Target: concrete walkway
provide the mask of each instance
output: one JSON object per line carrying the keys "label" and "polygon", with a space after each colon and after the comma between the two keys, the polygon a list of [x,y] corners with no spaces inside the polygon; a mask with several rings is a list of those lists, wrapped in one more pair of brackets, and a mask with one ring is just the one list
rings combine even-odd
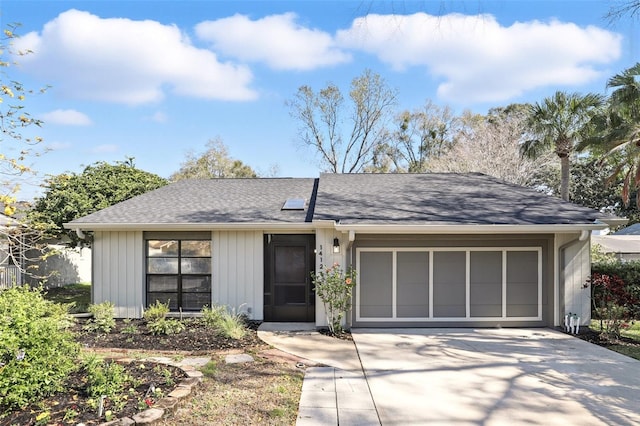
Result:
{"label": "concrete walkway", "polygon": [[304,359],[303,363],[307,366],[304,378],[297,422],[297,426],[324,425],[379,425],[380,421],[354,343],[350,341],[340,340],[325,336],[316,331],[314,324],[302,323],[262,323],[258,330],[258,336],[267,343],[285,352],[293,354]]}

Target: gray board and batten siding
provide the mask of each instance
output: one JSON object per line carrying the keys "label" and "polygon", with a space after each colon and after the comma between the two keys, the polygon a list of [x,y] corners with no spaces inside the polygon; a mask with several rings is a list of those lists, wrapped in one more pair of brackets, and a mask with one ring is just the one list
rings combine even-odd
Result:
{"label": "gray board and batten siding", "polygon": [[351,260],[358,270],[358,280],[352,313],[352,325],[358,327],[446,327],[545,326],[553,323],[553,263],[550,256],[553,251],[553,235],[464,236],[458,235],[417,235],[411,236],[360,234],[354,241]]}

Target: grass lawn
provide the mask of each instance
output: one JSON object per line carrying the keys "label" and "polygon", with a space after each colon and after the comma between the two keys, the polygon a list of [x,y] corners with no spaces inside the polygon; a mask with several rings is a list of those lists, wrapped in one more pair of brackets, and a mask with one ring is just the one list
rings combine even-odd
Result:
{"label": "grass lawn", "polygon": [[214,355],[212,361],[200,370],[204,373],[203,383],[196,394],[180,405],[176,413],[160,422],[160,426],[205,425],[294,425],[296,422],[304,372],[292,365],[262,359],[256,354],[250,354],[255,357],[255,362],[238,364],[226,364],[222,355]]}
{"label": "grass lawn", "polygon": [[91,283],[78,283],[76,284],[70,284],[60,287],[53,287],[47,290],[44,295],[45,299],[64,304],[74,303],[73,307],[70,309],[70,313],[85,313],[91,301]]}
{"label": "grass lawn", "polygon": [[[618,343],[613,341],[608,345],[605,346],[611,350],[615,351],[627,356],[640,360],[640,321],[636,321],[631,324],[630,328],[621,330],[621,337],[629,340],[625,341],[622,341]],[[590,329],[597,332],[601,331],[600,320],[591,320]]]}

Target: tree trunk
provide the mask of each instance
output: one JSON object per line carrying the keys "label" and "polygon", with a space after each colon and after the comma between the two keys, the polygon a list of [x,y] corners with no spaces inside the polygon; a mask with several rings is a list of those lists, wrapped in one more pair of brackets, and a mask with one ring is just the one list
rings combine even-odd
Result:
{"label": "tree trunk", "polygon": [[570,175],[570,171],[569,156],[567,155],[560,156],[561,168],[561,181],[560,190],[561,198],[566,201],[569,201],[569,191]]}

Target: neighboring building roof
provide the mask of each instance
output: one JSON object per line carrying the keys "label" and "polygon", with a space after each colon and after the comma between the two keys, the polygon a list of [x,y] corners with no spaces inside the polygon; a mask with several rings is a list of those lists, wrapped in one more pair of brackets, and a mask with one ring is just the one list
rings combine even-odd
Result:
{"label": "neighboring building roof", "polygon": [[[308,178],[277,178],[255,179],[237,179],[182,180],[130,199],[71,222],[75,225],[88,224],[142,224],[205,223],[294,223],[311,221],[310,202],[313,198],[314,185],[318,179]],[[307,202],[304,210],[281,210],[287,198],[304,198]]]}
{"label": "neighboring building roof", "polygon": [[538,192],[533,189],[506,183],[498,179],[479,173],[456,174],[452,173],[430,173],[422,174],[321,174],[314,219],[332,219],[344,224],[412,224],[493,225],[588,224],[610,217],[595,210],[564,201]]}
{"label": "neighboring building roof", "polygon": [[[506,183],[492,177],[477,173],[461,174],[439,173],[421,174],[321,174],[320,179],[304,178],[233,179],[182,180],[73,221],[67,227],[89,229],[111,225],[228,224],[309,224],[313,221],[334,221],[341,225],[394,225],[399,226],[450,225],[593,225],[595,221],[614,217],[537,192],[532,189]],[[304,210],[282,210],[285,201],[291,198],[303,198],[307,201]]]}
{"label": "neighboring building roof", "polygon": [[631,225],[621,229],[609,235],[621,236],[622,235],[640,235],[640,223],[636,223],[636,224]]}
{"label": "neighboring building roof", "polygon": [[640,235],[592,235],[592,243],[600,245],[605,253],[640,253]]}

